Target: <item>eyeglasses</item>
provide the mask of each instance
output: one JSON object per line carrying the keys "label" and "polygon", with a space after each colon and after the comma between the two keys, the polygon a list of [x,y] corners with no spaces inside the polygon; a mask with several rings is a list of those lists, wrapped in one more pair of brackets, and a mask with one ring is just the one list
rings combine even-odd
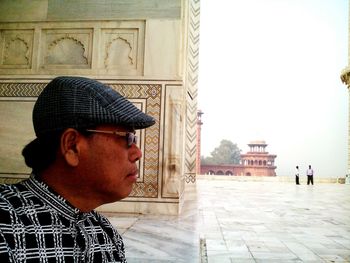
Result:
{"label": "eyeglasses", "polygon": [[123,137],[125,137],[126,138],[128,147],[131,147],[133,143],[134,144],[137,144],[137,137],[135,134],[135,132],[131,132],[113,131],[108,131],[98,130],[88,129],[85,131],[95,133],[109,134],[112,134],[116,136]]}

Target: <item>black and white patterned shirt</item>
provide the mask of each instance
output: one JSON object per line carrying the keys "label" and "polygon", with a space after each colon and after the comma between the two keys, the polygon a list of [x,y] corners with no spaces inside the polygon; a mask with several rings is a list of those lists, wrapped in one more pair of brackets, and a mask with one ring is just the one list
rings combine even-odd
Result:
{"label": "black and white patterned shirt", "polygon": [[30,178],[20,183],[12,185],[0,185],[0,262],[21,262],[25,263],[36,262],[48,263],[53,262],[96,262],[100,263],[115,262],[126,262],[123,241],[121,237],[106,218],[94,211],[88,213],[84,213],[73,207],[65,200],[54,192],[45,184],[37,179],[32,175]]}

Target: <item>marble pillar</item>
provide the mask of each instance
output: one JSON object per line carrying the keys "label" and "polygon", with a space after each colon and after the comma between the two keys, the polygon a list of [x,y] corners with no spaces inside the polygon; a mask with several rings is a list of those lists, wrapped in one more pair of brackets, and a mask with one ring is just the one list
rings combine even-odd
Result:
{"label": "marble pillar", "polygon": [[2,116],[0,120],[0,181],[11,183],[27,178],[31,171],[24,165],[21,153],[22,147],[34,138],[34,134],[31,122],[31,112],[36,98],[46,84],[54,77],[60,75],[73,75],[94,78],[109,85],[121,93],[142,110],[156,118],[156,123],[153,127],[138,132],[141,139],[139,145],[143,152],[143,158],[139,163],[139,178],[130,196],[123,201],[102,206],[99,210],[108,211],[165,214],[177,214],[181,212],[186,184],[195,184],[197,89],[197,83],[199,32],[199,0],[112,0],[104,1],[82,0],[73,1],[65,0],[5,0],[0,2],[0,108]]}
{"label": "marble pillar", "polygon": [[[341,79],[344,84],[347,85],[349,95],[348,96],[348,102],[349,100],[348,107],[349,111],[348,128],[348,143],[347,147],[348,151],[348,163],[347,168],[348,166],[348,170],[347,174],[350,175],[350,39],[349,37],[348,46],[348,66],[342,70],[341,75]],[[348,13],[349,11],[348,26],[348,31],[350,35],[350,0],[349,2],[349,8]]]}

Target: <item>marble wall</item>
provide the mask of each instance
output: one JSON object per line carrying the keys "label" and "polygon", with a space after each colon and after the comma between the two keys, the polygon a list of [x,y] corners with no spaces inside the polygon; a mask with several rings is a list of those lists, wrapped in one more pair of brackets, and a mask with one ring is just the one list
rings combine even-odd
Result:
{"label": "marble wall", "polygon": [[36,98],[46,84],[54,77],[60,75],[78,75],[97,79],[111,86],[126,97],[142,110],[153,116],[157,121],[155,125],[148,129],[139,131],[140,145],[144,156],[139,165],[140,171],[138,180],[130,196],[121,202],[105,205],[99,210],[144,213],[157,213],[176,214],[180,212],[186,183],[195,183],[195,148],[197,92],[197,73],[199,34],[199,1],[175,0],[113,0],[103,1],[81,0],[77,1],[59,0],[2,0],[0,4],[0,108],[2,116],[0,120],[0,142],[3,147],[0,150],[0,181],[12,183],[27,177],[30,171],[24,164],[21,152],[22,147],[34,138],[34,134],[31,122],[31,112]]}

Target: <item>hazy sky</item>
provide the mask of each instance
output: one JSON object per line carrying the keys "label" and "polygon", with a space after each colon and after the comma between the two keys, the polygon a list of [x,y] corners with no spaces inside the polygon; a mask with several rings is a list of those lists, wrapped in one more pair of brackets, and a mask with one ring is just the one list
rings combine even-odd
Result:
{"label": "hazy sky", "polygon": [[277,175],[293,175],[295,165],[299,165],[303,172],[310,163],[315,171],[315,176],[330,177],[344,177],[347,170],[348,91],[340,79],[341,70],[348,65],[348,0],[210,0],[201,2],[200,47],[198,108],[204,111],[202,131],[202,155],[208,156],[213,149],[218,146],[222,139],[229,139],[245,152],[249,149],[247,145],[251,140],[264,140],[268,143],[267,151],[276,155]]}

